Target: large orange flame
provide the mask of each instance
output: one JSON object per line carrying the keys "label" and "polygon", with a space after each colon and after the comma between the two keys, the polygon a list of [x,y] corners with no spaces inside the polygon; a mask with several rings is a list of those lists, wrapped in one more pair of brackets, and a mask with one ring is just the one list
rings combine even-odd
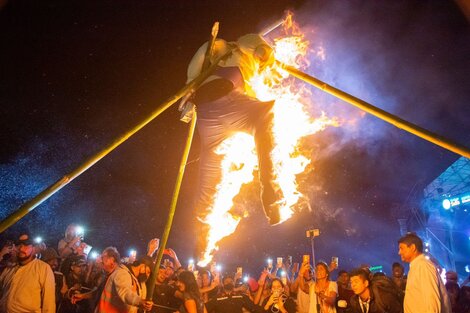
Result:
{"label": "large orange flame", "polygon": [[[275,99],[273,134],[275,146],[271,156],[273,160],[277,182],[282,190],[284,197],[281,208],[281,220],[285,221],[292,216],[299,200],[303,196],[297,189],[296,175],[303,172],[311,160],[300,152],[299,140],[304,137],[315,133],[330,125],[336,125],[336,121],[328,118],[322,113],[320,118],[313,119],[305,108],[310,97],[310,93],[305,87],[289,77],[287,73],[276,64],[260,73],[247,82],[255,93],[257,98],[263,101]],[[253,180],[253,172],[257,166],[254,139],[249,135],[242,133],[238,133],[221,144],[216,152],[224,156],[222,167],[222,178],[217,188],[213,204],[209,209],[209,213],[202,221],[210,227],[206,238],[207,248],[198,264],[203,267],[208,264],[217,250],[219,241],[234,232],[242,217],[233,215],[230,211],[233,205],[233,198],[239,193],[241,186]],[[286,64],[299,68],[308,66],[307,55],[309,42],[305,38],[300,29],[293,21],[292,14],[288,14],[284,23],[284,35],[280,38],[275,39],[273,45],[276,59]]]}

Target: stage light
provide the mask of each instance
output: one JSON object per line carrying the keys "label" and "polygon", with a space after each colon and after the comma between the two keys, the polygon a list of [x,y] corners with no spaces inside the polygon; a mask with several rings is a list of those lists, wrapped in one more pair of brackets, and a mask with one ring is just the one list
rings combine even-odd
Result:
{"label": "stage light", "polygon": [[468,273],[470,273],[470,265],[466,265],[465,267],[465,271]]}
{"label": "stage light", "polygon": [[444,199],[442,203],[442,205],[445,210],[449,210],[451,206],[451,203],[449,199]]}
{"label": "stage light", "polygon": [[429,242],[425,242],[425,246],[428,247],[430,246],[430,243]]}

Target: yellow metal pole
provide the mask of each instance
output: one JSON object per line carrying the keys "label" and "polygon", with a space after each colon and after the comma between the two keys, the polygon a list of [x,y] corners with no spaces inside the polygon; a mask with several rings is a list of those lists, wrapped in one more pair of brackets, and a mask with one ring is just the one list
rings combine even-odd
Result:
{"label": "yellow metal pole", "polygon": [[175,94],[164,102],[146,118],[120,137],[90,158],[70,173],[66,175],[52,185],[48,187],[32,199],[24,204],[0,223],[0,234],[22,218],[43,202],[53,195],[100,160],[141,129],[162,113],[186,94],[199,86],[214,71],[221,60],[229,55],[232,51],[230,51],[216,59],[214,63],[208,69],[204,71],[192,81],[186,85]]}
{"label": "yellow metal pole", "polygon": [[147,293],[147,299],[151,300],[153,296],[153,292],[157,275],[163,254],[164,249],[165,249],[171,228],[174,216],[178,198],[181,185],[190,150],[191,145],[194,134],[197,117],[197,113],[195,109],[192,117],[189,131],[185,147],[181,161],[173,195],[168,216],[167,222],[162,237],[157,255],[157,259],[155,263],[154,268],[150,277],[149,276],[149,281]]}
{"label": "yellow metal pole", "polygon": [[467,158],[470,158],[470,149],[464,146],[459,145],[446,138],[438,135],[385,111],[349,94],[331,86],[322,81],[307,74],[291,66],[286,65],[279,62],[283,69],[295,77],[316,87],[363,110],[397,127],[444,148]]}

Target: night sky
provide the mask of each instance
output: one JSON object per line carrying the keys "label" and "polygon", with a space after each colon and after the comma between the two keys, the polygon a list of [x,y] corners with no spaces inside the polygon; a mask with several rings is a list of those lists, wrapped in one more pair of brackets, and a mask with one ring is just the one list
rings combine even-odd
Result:
{"label": "night sky", "polygon": [[[323,61],[312,56],[308,73],[383,109],[466,146],[470,146],[469,73],[470,40],[468,21],[453,1],[164,1],[138,0],[88,1],[17,0],[0,2],[0,143],[0,218],[4,218],[25,202],[66,174],[145,117],[161,103],[185,84],[187,65],[196,49],[207,39],[214,21],[220,21],[219,37],[232,41],[244,34],[258,31],[290,10],[315,49],[321,46],[327,57]],[[319,228],[322,234],[315,241],[316,258],[328,260],[333,256],[339,256],[340,267],[351,268],[362,263],[384,266],[386,270],[398,259],[396,242],[400,234],[396,219],[409,216],[409,207],[419,202],[422,189],[456,160],[459,156],[394,127],[320,91],[312,90],[315,106],[311,108],[312,115],[319,115],[321,110],[340,119],[343,124],[304,139],[311,150],[313,164],[307,173],[298,177],[301,188],[308,197],[311,210],[304,210],[282,225],[270,227],[263,215],[256,183],[245,187],[236,203],[249,207],[251,215],[241,222],[236,232],[222,242],[217,261],[223,264],[238,264],[258,270],[267,257],[293,255],[296,260],[310,251],[310,242],[305,236],[306,229]],[[87,242],[99,249],[114,244],[124,255],[131,246],[142,252],[148,240],[162,235],[188,125],[179,121],[179,113],[174,106],[109,155],[1,235],[0,240],[13,236],[25,229],[44,237],[54,247],[70,222],[85,225]],[[196,135],[193,145],[168,245],[176,250],[183,262],[193,254],[195,246],[195,215],[192,205],[197,179],[199,139]]]}

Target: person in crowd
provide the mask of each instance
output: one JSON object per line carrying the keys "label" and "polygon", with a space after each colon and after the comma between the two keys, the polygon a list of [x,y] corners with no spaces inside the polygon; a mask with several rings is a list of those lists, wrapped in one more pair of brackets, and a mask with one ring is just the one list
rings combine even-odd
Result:
{"label": "person in crowd", "polygon": [[[327,264],[323,262],[317,262],[315,269],[315,274],[316,282],[309,284],[309,313],[319,312],[324,313],[336,313],[336,300],[338,292],[337,283],[330,280],[329,273],[329,268]],[[304,272],[308,269],[309,265],[303,262],[299,275],[304,275]],[[303,280],[300,280],[300,288],[305,289],[306,287],[303,282]]]}
{"label": "person in crowd", "polygon": [[278,278],[273,278],[271,284],[271,292],[268,298],[264,299],[261,306],[264,312],[269,312],[292,313],[296,313],[296,308],[295,303],[292,298],[287,295],[285,291],[285,287],[282,281]]}
{"label": "person in crowd", "polygon": [[455,312],[458,313],[466,313],[470,312],[470,286],[462,286],[460,290],[460,293],[458,299],[457,306]]}
{"label": "person in crowd", "polygon": [[404,301],[404,313],[422,313],[424,312],[451,313],[451,308],[450,301],[443,282],[435,265],[423,256],[423,243],[420,237],[413,233],[409,233],[398,240],[399,248],[398,252],[404,262],[410,263],[410,269],[408,275]]}
{"label": "person in crowd", "polygon": [[69,273],[65,277],[65,289],[66,291],[60,304],[60,309],[58,309],[58,313],[74,313],[72,312],[82,313],[89,312],[91,308],[89,301],[73,301],[74,295],[92,290],[86,284],[86,275],[87,263],[83,257],[76,256],[71,262],[70,269]]}
{"label": "person in crowd", "polygon": [[198,272],[198,284],[200,291],[202,297],[205,303],[217,297],[218,293],[219,279],[217,274],[212,280],[212,275],[210,271],[208,270],[203,270]]}
{"label": "person in crowd", "polygon": [[67,287],[65,281],[65,276],[59,270],[60,258],[58,254],[54,248],[50,247],[44,250],[41,254],[41,260],[45,262],[50,266],[53,271],[55,280],[55,291],[56,303],[57,311],[63,295],[67,291]]}
{"label": "person in crowd", "polygon": [[[302,272],[304,274],[299,274],[292,284],[291,287],[291,292],[296,293],[297,307],[297,313],[308,313],[309,309],[309,301],[310,303],[309,294],[309,289],[311,284],[313,284],[313,271],[310,265],[306,265]],[[300,280],[304,280],[302,284],[300,284]]]}
{"label": "person in crowd", "polygon": [[338,289],[338,295],[336,304],[336,308],[338,313],[347,313],[346,308],[350,306],[350,299],[354,294],[353,290],[352,289],[351,290],[349,273],[348,272],[344,270],[340,270],[338,273],[337,281]]}
{"label": "person in crowd", "polygon": [[458,284],[458,276],[457,272],[453,271],[447,271],[445,274],[446,279],[446,283],[449,282],[453,282]]}
{"label": "person in crowd", "polygon": [[255,305],[251,299],[247,295],[240,293],[234,292],[235,286],[234,279],[230,276],[225,276],[222,281],[223,288],[216,298],[211,299],[206,305],[208,313],[240,313],[245,312],[244,310],[251,312],[262,312],[261,308]]}
{"label": "person in crowd", "polygon": [[[403,306],[399,296],[397,296],[399,290],[390,279],[383,276],[379,276],[374,280],[387,281],[389,289],[373,286],[373,279],[371,282],[369,273],[362,268],[358,268],[350,272],[351,287],[354,293],[350,300],[349,313],[399,313],[403,313]],[[381,285],[386,286],[386,283]]]}
{"label": "person in crowd", "polygon": [[392,280],[398,287],[404,291],[406,288],[406,282],[407,280],[405,275],[405,271],[403,265],[395,261],[392,265]]}
{"label": "person in crowd", "polygon": [[181,313],[207,313],[206,308],[199,292],[199,289],[193,272],[187,271],[183,271],[178,274],[178,279],[176,283],[178,290],[182,293],[183,297],[183,304],[180,306],[179,311]]}
{"label": "person in crowd", "polygon": [[74,224],[69,224],[66,229],[65,233],[64,238],[59,241],[58,246],[58,252],[61,258],[65,258],[74,253],[76,248],[78,247],[83,239],[83,235],[82,230],[78,225]]}
{"label": "person in crowd", "polygon": [[450,301],[452,309],[452,312],[455,313],[457,310],[457,305],[460,293],[460,288],[457,282],[451,280],[446,282],[445,285]]}
{"label": "person in crowd", "polygon": [[55,313],[56,309],[55,296],[55,284],[53,271],[48,264],[36,258],[34,245],[32,240],[28,234],[22,234],[16,243],[16,256],[18,263],[5,269],[0,276],[0,312],[16,313],[29,312]]}
{"label": "person in crowd", "polygon": [[154,291],[152,299],[156,306],[152,309],[152,313],[169,313],[174,312],[178,310],[182,303],[183,295],[176,287],[168,283],[168,271],[164,265],[160,265],[159,269],[156,276]]}
{"label": "person in crowd", "polygon": [[153,302],[141,298],[135,290],[138,283],[130,271],[125,266],[120,264],[120,255],[116,248],[112,247],[108,247],[101,253],[101,258],[104,270],[109,274],[105,285],[94,313],[125,312],[135,312],[139,306],[148,311],[152,308]]}
{"label": "person in crowd", "polygon": [[9,266],[12,266],[15,262],[16,264],[16,251],[13,240],[6,240],[3,244],[1,249],[0,250],[0,275],[4,269]]}
{"label": "person in crowd", "polygon": [[146,283],[151,273],[151,269],[153,265],[153,259],[147,255],[143,255],[139,257],[130,265],[128,267],[134,277],[134,281],[137,281],[136,289],[137,293],[141,298],[146,299],[147,295],[147,290]]}

